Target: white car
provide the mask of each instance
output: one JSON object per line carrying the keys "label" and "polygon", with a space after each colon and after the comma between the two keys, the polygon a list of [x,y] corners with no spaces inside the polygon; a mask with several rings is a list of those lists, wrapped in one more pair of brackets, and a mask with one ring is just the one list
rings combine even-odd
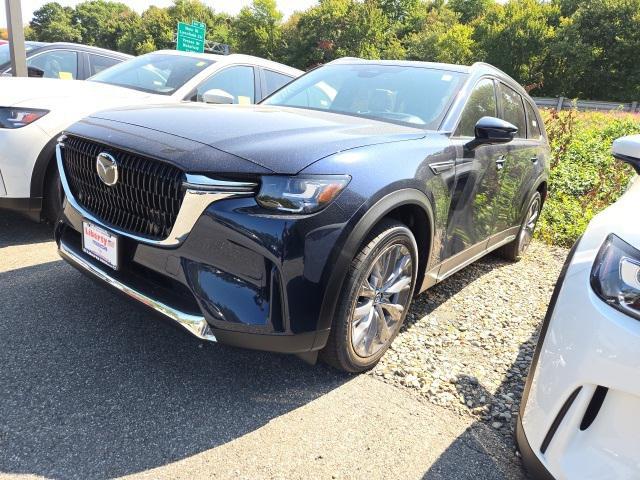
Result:
{"label": "white car", "polygon": [[235,54],[226,56],[172,51],[157,51],[122,63],[99,73],[87,81],[65,81],[54,79],[0,78],[0,208],[24,212],[37,221],[43,216],[53,222],[57,218],[62,195],[54,159],[56,139],[63,130],[84,117],[103,109],[131,105],[188,101],[243,104],[256,103],[303,73],[299,70],[260,58]]}
{"label": "white car", "polygon": [[[517,428],[517,440],[525,465],[535,479],[640,479],[640,317],[640,178],[636,177],[631,187],[619,201],[595,217],[570,254],[559,280],[543,325],[523,394]],[[640,175],[640,135],[615,140],[613,150],[614,156],[634,166]]]}

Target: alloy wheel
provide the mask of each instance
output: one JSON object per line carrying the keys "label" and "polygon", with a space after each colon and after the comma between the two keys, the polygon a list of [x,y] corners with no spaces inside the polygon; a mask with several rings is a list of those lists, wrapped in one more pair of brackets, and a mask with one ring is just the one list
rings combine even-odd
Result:
{"label": "alloy wheel", "polygon": [[532,241],[535,229],[541,210],[541,201],[539,197],[536,197],[534,201],[532,202],[528,211],[526,219],[520,233],[521,237],[520,242],[520,251],[524,252],[528,247]]}
{"label": "alloy wheel", "polygon": [[380,253],[366,275],[360,287],[351,320],[351,338],[352,346],[357,355],[364,358],[373,356],[389,343],[401,325],[405,312],[409,305],[413,276],[413,263],[411,253],[405,245],[396,243],[390,245]]}

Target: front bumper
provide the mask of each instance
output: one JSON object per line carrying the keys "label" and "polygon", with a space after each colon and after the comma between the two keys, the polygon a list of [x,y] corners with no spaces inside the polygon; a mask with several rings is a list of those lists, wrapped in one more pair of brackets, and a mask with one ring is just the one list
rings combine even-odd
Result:
{"label": "front bumper", "polygon": [[[325,307],[338,301],[329,288],[347,231],[349,216],[335,203],[315,215],[305,216],[276,216],[260,208],[251,194],[231,194],[209,190],[191,193],[188,211],[180,213],[172,235],[165,241],[152,241],[132,235],[106,224],[86,210],[73,197],[66,179],[62,157],[59,150],[58,165],[66,195],[61,222],[56,227],[55,235],[61,256],[84,273],[162,314],[201,339],[254,349],[301,354],[319,350],[326,344],[332,319]],[[120,268],[117,272],[83,253],[81,239],[82,223],[87,220],[105,228],[119,236]]]}
{"label": "front bumper", "polygon": [[640,470],[640,399],[640,384],[637,380],[640,363],[640,322],[613,309],[598,298],[590,287],[589,277],[594,260],[607,232],[596,230],[585,235],[571,255],[556,288],[541,334],[523,396],[517,431],[517,439],[525,465],[536,478],[579,479],[636,479]]}

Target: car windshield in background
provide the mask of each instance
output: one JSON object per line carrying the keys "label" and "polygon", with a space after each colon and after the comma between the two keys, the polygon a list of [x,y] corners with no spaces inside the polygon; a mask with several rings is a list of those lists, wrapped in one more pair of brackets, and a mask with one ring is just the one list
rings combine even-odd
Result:
{"label": "car windshield in background", "polygon": [[90,78],[90,81],[105,83],[156,94],[171,95],[186,83],[213,63],[213,61],[195,57],[164,54],[148,54],[143,56],[124,62],[105,70]]}
{"label": "car windshield in background", "polygon": [[[5,44],[0,46],[0,65],[10,62],[10,55],[9,44]],[[25,49],[27,53],[37,47],[45,45],[44,43],[32,42],[25,42]]]}
{"label": "car windshield in background", "polygon": [[437,128],[449,105],[467,76],[463,73],[452,71],[422,67],[395,65],[341,64],[326,66],[313,71],[294,81],[264,101],[264,105],[272,105],[305,108],[359,116],[430,129]]}

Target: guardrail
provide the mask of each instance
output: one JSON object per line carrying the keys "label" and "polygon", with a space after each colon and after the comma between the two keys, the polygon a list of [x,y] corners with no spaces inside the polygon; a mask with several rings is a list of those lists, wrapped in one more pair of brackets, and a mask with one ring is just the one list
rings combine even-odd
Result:
{"label": "guardrail", "polygon": [[582,100],[574,100],[563,97],[555,98],[534,97],[533,99],[536,103],[538,107],[558,110],[574,108],[585,111],[619,111],[635,113],[640,112],[639,105],[637,101],[629,103]]}

